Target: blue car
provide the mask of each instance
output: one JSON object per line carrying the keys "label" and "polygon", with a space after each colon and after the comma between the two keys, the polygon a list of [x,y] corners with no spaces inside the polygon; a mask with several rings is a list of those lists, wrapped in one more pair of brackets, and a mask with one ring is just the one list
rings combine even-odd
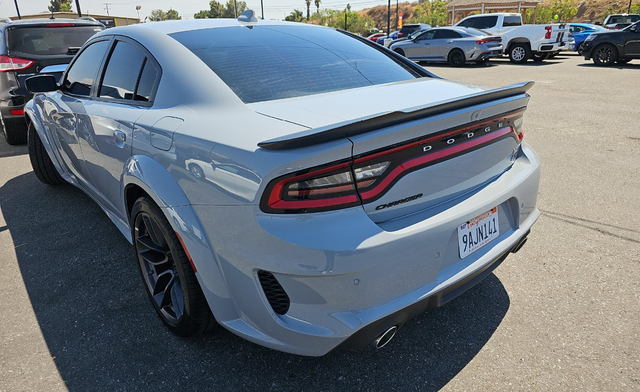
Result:
{"label": "blue car", "polygon": [[[388,37],[394,40],[398,39],[398,35],[399,31],[393,31],[395,32],[390,33]],[[384,45],[384,41],[387,37],[386,35],[379,38],[378,38],[376,42],[381,45]]]}
{"label": "blue car", "polygon": [[599,31],[606,31],[607,29],[601,26],[589,24],[578,23],[574,23],[570,25],[570,34],[572,34],[575,42],[574,45],[574,50],[581,54],[582,50],[582,44],[590,34]]}

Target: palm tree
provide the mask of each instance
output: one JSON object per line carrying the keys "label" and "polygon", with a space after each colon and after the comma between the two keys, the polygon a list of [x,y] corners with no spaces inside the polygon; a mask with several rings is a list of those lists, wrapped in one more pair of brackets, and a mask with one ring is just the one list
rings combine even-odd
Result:
{"label": "palm tree", "polygon": [[305,2],[307,6],[307,22],[310,18],[310,8],[311,0],[305,0]]}
{"label": "palm tree", "polygon": [[315,0],[315,4],[317,8],[317,13],[319,13],[319,9],[321,2],[321,0]]}

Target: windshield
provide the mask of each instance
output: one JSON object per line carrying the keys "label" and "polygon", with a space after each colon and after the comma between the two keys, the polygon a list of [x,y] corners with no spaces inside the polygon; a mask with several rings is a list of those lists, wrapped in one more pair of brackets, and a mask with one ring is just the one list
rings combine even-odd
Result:
{"label": "windshield", "polygon": [[332,29],[306,26],[269,26],[211,28],[176,33],[169,35],[185,46],[197,56],[226,83],[243,102],[249,103],[302,96],[414,79],[418,76],[379,50],[349,36]]}
{"label": "windshield", "polygon": [[18,27],[8,30],[8,49],[10,53],[16,52],[33,55],[64,55],[69,54],[69,48],[79,48],[92,36],[96,33],[102,31],[102,27],[94,26],[42,27]]}

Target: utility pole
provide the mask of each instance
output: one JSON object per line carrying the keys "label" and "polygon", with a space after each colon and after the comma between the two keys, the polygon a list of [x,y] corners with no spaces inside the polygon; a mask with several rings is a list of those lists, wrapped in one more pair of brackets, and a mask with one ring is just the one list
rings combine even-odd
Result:
{"label": "utility pole", "polygon": [[631,8],[632,4],[632,0],[629,0],[628,13],[630,13]]}
{"label": "utility pole", "polygon": [[238,16],[237,13],[237,2],[238,1],[234,0],[234,10],[235,18],[239,17]]}
{"label": "utility pole", "polygon": [[82,17],[82,14],[80,6],[79,0],[74,1],[76,2],[76,6],[78,17]]}
{"label": "utility pole", "polygon": [[140,20],[139,11],[141,8],[141,7],[142,6],[138,5],[137,4],[136,9],[138,17],[139,21]]}
{"label": "utility pole", "polygon": [[17,1],[18,0],[14,0],[16,10],[18,18],[19,19],[21,19],[21,17]]}
{"label": "utility pole", "polygon": [[263,0],[261,0],[261,6],[262,20],[264,20],[264,11]]}
{"label": "utility pole", "polygon": [[391,4],[391,0],[388,0],[388,10],[387,27],[387,38],[389,38],[390,32],[390,14]]}
{"label": "utility pole", "polygon": [[103,3],[101,4],[105,6],[104,7],[108,16],[110,15],[109,12],[109,5],[110,7],[111,3]]}
{"label": "utility pole", "polygon": [[395,30],[398,30],[398,11],[399,7],[398,2],[400,0],[396,0],[396,7],[395,24]]}
{"label": "utility pole", "polygon": [[348,31],[348,21],[347,19],[350,12],[351,7],[350,4],[347,4],[347,9],[345,11],[345,31]]}

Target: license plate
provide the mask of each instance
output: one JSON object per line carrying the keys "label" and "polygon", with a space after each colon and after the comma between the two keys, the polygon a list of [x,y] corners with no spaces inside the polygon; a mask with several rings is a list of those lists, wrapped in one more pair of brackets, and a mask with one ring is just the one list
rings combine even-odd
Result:
{"label": "license plate", "polygon": [[472,219],[458,227],[458,235],[460,258],[464,258],[475,251],[487,244],[499,236],[499,216],[497,207],[494,208]]}

